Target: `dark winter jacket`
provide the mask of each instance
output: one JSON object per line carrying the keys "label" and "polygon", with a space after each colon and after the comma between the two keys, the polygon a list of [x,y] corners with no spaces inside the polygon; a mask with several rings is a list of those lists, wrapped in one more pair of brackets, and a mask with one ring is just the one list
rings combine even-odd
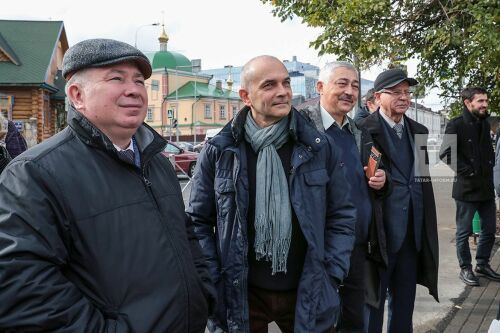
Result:
{"label": "dark winter jacket", "polygon": [[[373,306],[380,304],[380,281],[379,270],[387,268],[388,262],[386,243],[386,237],[384,229],[383,216],[383,199],[390,194],[392,187],[390,174],[386,171],[386,182],[383,188],[379,190],[368,189],[371,202],[372,212],[372,219],[369,228],[368,240],[366,245],[367,257],[368,258],[366,274],[366,293],[365,302]],[[347,117],[354,136],[356,144],[360,152],[360,159],[363,166],[367,165],[372,145],[379,150],[381,149],[373,140],[370,134],[366,131],[359,129],[352,119]],[[317,129],[321,132],[325,132],[321,116],[320,105],[319,103],[300,111],[309,118]],[[382,162],[378,168],[385,169]]]}
{"label": "dark winter jacket", "polygon": [[11,157],[14,158],[19,155],[27,149],[27,144],[24,138],[21,134],[17,129],[12,121],[8,121],[8,131],[5,139],[6,147]]}
{"label": "dark winter jacket", "polygon": [[[308,247],[298,288],[295,316],[295,332],[324,332],[335,324],[339,308],[338,285],[345,277],[349,269],[349,258],[354,242],[355,210],[350,199],[349,188],[343,171],[338,162],[338,156],[331,140],[313,128],[302,115],[292,108],[289,118],[290,138],[294,143],[291,164],[289,187],[290,200]],[[247,231],[248,201],[249,203],[246,148],[244,140],[244,124],[249,108],[245,106],[221,132],[207,143],[198,160],[197,171],[194,176],[188,212],[193,222],[204,253],[208,259],[218,292],[218,304],[216,316],[209,320],[209,327],[212,331],[249,332],[248,295],[248,248],[254,244],[248,244]]]}
{"label": "dark winter jacket", "polygon": [[[440,156],[442,160],[453,168],[456,174],[452,192],[452,197],[457,200],[466,201],[481,201],[495,198],[493,180],[493,169],[495,161],[495,157],[490,134],[490,126],[487,120],[480,120],[464,107],[462,115],[451,120],[447,125],[445,132],[445,136],[441,147]],[[456,161],[453,160],[450,147],[456,146]]]}
{"label": "dark winter jacket", "polygon": [[147,125],[140,126],[135,136],[141,155],[141,169],[120,160],[111,141],[78,112],[71,110],[68,128],[19,156],[5,169],[0,178],[0,331],[17,332],[204,332],[210,291],[215,294],[197,241],[185,212],[179,184],[171,164],[160,153],[166,142]]}
{"label": "dark winter jacket", "polygon": [[[417,274],[417,283],[427,287],[431,295],[438,301],[438,289],[437,285],[438,281],[439,251],[437,229],[437,220],[434,196],[432,184],[427,165],[423,161],[428,161],[427,151],[423,151],[424,155],[422,159],[422,165],[415,168],[415,174],[418,182],[422,184],[423,204],[423,220],[421,249],[418,253]],[[371,135],[375,144],[379,147],[382,154],[382,163],[389,174],[393,175],[394,160],[395,156],[392,155],[390,146],[385,137],[383,120],[378,110],[367,117],[360,123],[360,127]],[[404,123],[415,138],[418,134],[423,137],[418,137],[419,141],[427,142],[428,129],[419,123],[414,121],[406,116],[404,116]],[[388,222],[384,216],[384,221],[387,230]],[[391,202],[392,206],[398,205],[398,202]],[[384,211],[384,215],[390,215],[390,212]],[[386,238],[387,244],[393,240]],[[396,185],[393,185],[393,193],[394,193]],[[389,221],[396,224],[399,221]],[[387,204],[390,197],[384,202]],[[383,209],[387,210],[385,204]]]}
{"label": "dark winter jacket", "polygon": [[367,106],[365,105],[362,106],[358,108],[360,109],[357,110],[353,119],[356,124],[357,124],[365,118],[370,115],[370,112]]}

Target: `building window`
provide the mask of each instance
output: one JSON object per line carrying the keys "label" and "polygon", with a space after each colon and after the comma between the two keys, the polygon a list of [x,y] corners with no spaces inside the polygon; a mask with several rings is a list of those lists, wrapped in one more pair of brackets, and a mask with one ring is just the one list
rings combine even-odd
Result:
{"label": "building window", "polygon": [[211,105],[209,104],[205,104],[204,107],[204,118],[206,119],[210,119],[212,118],[212,114]]}
{"label": "building window", "polygon": [[222,119],[226,119],[226,112],[225,105],[219,105],[219,118]]}
{"label": "building window", "polygon": [[152,80],[151,85],[151,90],[154,91],[159,91],[159,80]]}
{"label": "building window", "polygon": [[159,91],[159,80],[152,80],[151,83],[151,94],[152,100],[156,100],[158,99]]}
{"label": "building window", "polygon": [[147,111],[146,120],[147,121],[153,121],[153,115],[154,117],[153,110],[155,108],[151,107],[148,107]]}

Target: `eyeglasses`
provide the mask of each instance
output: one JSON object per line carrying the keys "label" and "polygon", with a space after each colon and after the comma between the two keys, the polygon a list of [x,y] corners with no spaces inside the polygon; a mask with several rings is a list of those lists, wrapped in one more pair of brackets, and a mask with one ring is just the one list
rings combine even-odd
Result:
{"label": "eyeglasses", "polygon": [[412,91],[394,91],[386,89],[383,89],[379,92],[382,93],[386,93],[391,95],[397,98],[399,98],[403,96],[403,95],[409,98],[411,98],[413,93]]}

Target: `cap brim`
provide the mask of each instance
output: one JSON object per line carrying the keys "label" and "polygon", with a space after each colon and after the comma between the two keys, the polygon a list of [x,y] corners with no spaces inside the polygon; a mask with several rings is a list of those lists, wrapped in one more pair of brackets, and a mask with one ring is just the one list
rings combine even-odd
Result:
{"label": "cap brim", "polygon": [[406,78],[398,80],[387,84],[383,87],[381,89],[391,88],[395,86],[404,81],[405,81],[410,85],[408,86],[413,86],[418,85],[418,81],[413,78]]}
{"label": "cap brim", "polygon": [[150,63],[145,59],[141,57],[137,56],[125,56],[127,57],[122,57],[120,58],[94,64],[87,67],[101,67],[120,63],[129,62],[135,62],[143,75],[145,79],[147,79],[151,76],[152,72],[152,69]]}

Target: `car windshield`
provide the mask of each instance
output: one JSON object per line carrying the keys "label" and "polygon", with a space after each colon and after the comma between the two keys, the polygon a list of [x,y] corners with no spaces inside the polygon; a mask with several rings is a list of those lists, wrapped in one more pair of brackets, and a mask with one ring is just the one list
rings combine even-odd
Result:
{"label": "car windshield", "polygon": [[168,143],[164,151],[170,153],[178,154],[180,153],[180,149],[173,145],[169,143]]}

